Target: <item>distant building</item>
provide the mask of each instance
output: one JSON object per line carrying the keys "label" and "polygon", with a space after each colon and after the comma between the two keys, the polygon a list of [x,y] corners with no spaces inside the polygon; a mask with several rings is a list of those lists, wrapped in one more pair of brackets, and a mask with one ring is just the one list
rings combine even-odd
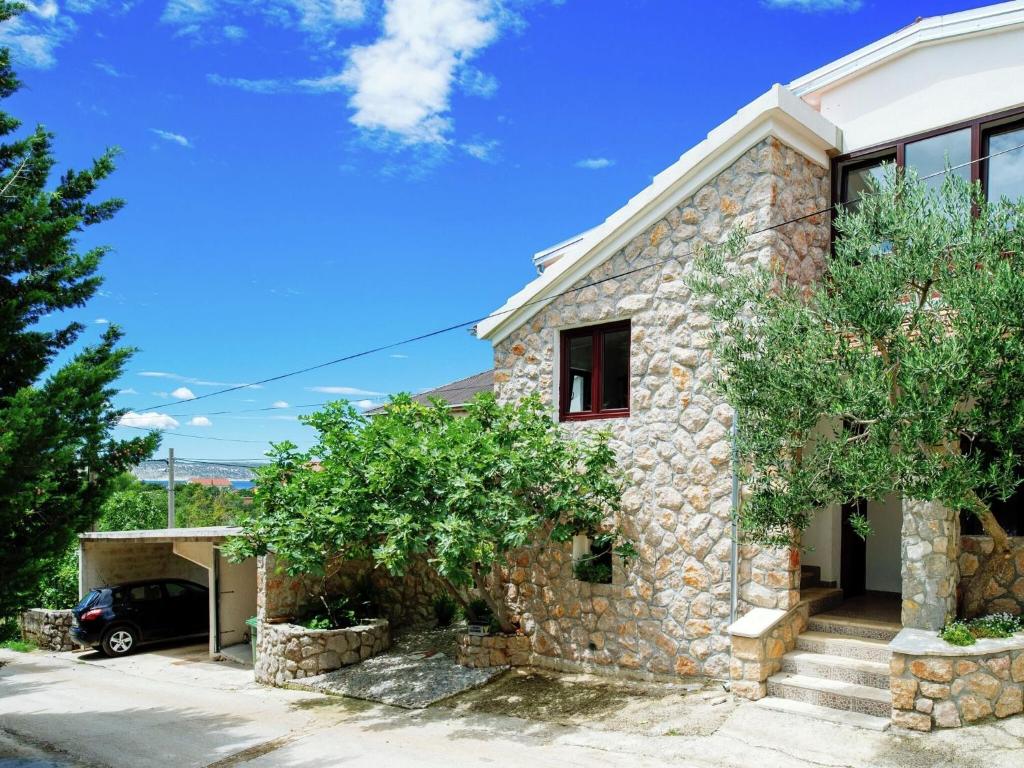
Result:
{"label": "distant building", "polygon": [[[441,386],[412,396],[412,400],[424,404],[428,404],[435,399],[439,399],[447,403],[452,412],[461,415],[465,413],[466,405],[479,393],[493,391],[493,370],[488,370]],[[384,405],[369,410],[365,413],[371,417],[385,411],[388,406]]]}
{"label": "distant building", "polygon": [[228,478],[218,477],[194,477],[189,479],[189,484],[194,484],[211,487],[224,488],[232,489],[232,483]]}

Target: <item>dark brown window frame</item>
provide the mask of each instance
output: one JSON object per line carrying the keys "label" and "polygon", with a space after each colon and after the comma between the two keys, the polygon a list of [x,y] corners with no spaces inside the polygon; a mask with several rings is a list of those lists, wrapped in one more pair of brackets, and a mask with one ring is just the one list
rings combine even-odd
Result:
{"label": "dark brown window frame", "polygon": [[[559,421],[579,421],[628,417],[630,413],[631,384],[627,375],[626,407],[615,409],[601,409],[600,405],[603,397],[601,358],[603,351],[602,338],[607,332],[625,330],[629,331],[626,359],[628,365],[631,358],[631,320],[623,320],[614,322],[563,330],[560,335]],[[592,336],[593,376],[591,388],[591,410],[584,412],[569,412],[569,402],[572,390],[567,385],[569,378],[569,341],[574,338],[583,338]]]}
{"label": "dark brown window frame", "polygon": [[947,125],[934,129],[910,135],[835,157],[831,162],[831,201],[833,209],[841,203],[844,181],[844,171],[867,165],[873,161],[894,156],[898,168],[905,168],[905,149],[908,144],[964,129],[971,129],[970,161],[970,179],[972,183],[980,181],[987,191],[988,161],[980,160],[985,142],[991,134],[998,133],[1016,126],[1024,126],[1024,108],[1014,108]]}

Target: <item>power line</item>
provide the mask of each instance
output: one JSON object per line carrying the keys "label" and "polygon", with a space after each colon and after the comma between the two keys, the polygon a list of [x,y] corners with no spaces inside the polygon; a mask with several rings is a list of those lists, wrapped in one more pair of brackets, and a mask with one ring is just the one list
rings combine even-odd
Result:
{"label": "power line", "polygon": [[167,429],[142,427],[124,424],[119,424],[115,426],[149,432],[158,432],[164,434],[170,434],[179,437],[225,442],[247,443],[252,444],[268,445],[268,441],[251,440],[222,438],[211,436],[201,435],[197,435],[186,433],[180,433]]}
{"label": "power line", "polygon": [[[515,308],[496,311],[486,315],[364,350],[303,368],[269,377],[246,384],[236,385],[185,400],[174,401],[171,405],[193,402],[281,380],[424,340],[478,324],[483,321],[515,312],[538,303],[548,303],[566,295],[640,272],[673,261],[694,255],[690,250],[585,284],[576,286],[555,294],[527,302]],[[750,232],[747,236],[752,237],[835,210],[843,205],[848,205],[861,201],[859,197],[846,203],[839,203]],[[919,177],[918,181],[924,181],[970,165],[1024,148],[1023,144],[1012,147],[955,165],[934,173]],[[145,410],[163,407],[168,404],[160,403],[141,409]]]}

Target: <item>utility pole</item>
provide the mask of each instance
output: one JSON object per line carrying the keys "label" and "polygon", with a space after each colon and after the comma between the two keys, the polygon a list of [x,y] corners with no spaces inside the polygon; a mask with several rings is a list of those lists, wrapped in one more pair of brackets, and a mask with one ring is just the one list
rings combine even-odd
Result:
{"label": "utility pole", "polygon": [[167,528],[176,528],[175,511],[175,490],[174,467],[174,449],[169,447],[168,452],[168,507]]}

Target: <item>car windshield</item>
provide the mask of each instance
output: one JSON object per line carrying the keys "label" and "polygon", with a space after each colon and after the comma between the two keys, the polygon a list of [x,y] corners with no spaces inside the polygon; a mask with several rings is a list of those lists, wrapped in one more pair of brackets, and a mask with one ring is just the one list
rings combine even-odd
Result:
{"label": "car windshield", "polygon": [[76,610],[83,610],[92,606],[102,606],[110,604],[110,591],[103,589],[93,589],[85,595],[79,603],[75,607]]}

